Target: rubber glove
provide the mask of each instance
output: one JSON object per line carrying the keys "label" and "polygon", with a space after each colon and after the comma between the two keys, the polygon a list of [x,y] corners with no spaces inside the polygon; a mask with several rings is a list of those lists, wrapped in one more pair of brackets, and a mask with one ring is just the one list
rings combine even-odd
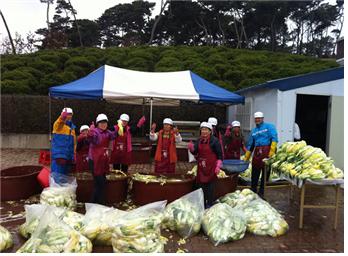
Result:
{"label": "rubber glove", "polygon": [[190,141],[187,146],[188,146],[188,148],[191,153],[194,152],[194,145],[192,141]]}
{"label": "rubber glove", "polygon": [[249,161],[251,154],[251,152],[250,151],[246,151],[246,152],[243,159],[245,161]]}
{"label": "rubber glove", "polygon": [[277,147],[277,142],[273,141],[271,144],[269,155],[269,157],[271,157],[275,154]]}
{"label": "rubber glove", "polygon": [[222,161],[221,160],[217,160],[215,170],[215,174],[217,175],[219,173],[222,166]]}
{"label": "rubber glove", "polygon": [[156,125],[157,127],[156,123],[153,123],[151,127],[151,133],[154,133],[156,129]]}
{"label": "rubber glove", "polygon": [[138,129],[139,128],[143,126],[145,122],[146,121],[145,116],[142,116],[139,120],[137,124]]}

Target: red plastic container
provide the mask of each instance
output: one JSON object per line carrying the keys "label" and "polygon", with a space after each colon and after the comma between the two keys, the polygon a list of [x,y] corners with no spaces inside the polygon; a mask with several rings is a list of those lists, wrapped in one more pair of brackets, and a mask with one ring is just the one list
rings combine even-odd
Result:
{"label": "red plastic container", "polygon": [[39,183],[41,184],[42,188],[50,187],[49,186],[49,180],[50,174],[50,170],[45,167],[43,167],[39,173],[37,177]]}
{"label": "red plastic container", "polygon": [[50,165],[51,161],[51,155],[49,150],[40,150],[39,157],[39,163],[43,165]]}
{"label": "red plastic container", "polygon": [[239,173],[235,173],[226,178],[221,178],[217,179],[215,186],[215,193],[214,200],[215,200],[224,195],[236,191],[238,180]]}
{"label": "red plastic container", "polygon": [[43,166],[17,166],[1,170],[0,173],[1,201],[4,201],[26,199],[33,195],[41,193],[42,189],[40,184],[37,179],[39,173]]}
{"label": "red plastic container", "polygon": [[[156,201],[167,200],[169,203],[179,198],[188,193],[192,192],[195,180],[195,176],[190,175],[170,174],[166,174],[165,176],[178,179],[183,179],[179,182],[168,183],[168,182],[162,185],[157,182],[152,182],[146,183],[141,181],[133,180],[132,194],[133,200],[136,205],[144,205]],[[150,175],[156,175],[155,173]],[[141,174],[146,174],[145,172]]]}

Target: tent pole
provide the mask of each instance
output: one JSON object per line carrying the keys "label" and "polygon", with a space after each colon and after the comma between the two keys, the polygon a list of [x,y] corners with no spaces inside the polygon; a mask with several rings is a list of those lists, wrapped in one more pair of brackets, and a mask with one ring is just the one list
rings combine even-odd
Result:
{"label": "tent pole", "polygon": [[152,123],[152,119],[153,105],[153,100],[151,97],[150,102],[150,122],[149,127],[150,125],[150,132],[151,130]]}

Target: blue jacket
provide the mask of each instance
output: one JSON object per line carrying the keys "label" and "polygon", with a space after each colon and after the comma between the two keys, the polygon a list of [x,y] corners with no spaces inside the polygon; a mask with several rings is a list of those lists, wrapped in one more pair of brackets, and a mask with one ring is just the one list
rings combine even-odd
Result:
{"label": "blue jacket", "polygon": [[53,133],[51,145],[51,157],[52,159],[63,158],[67,160],[73,160],[74,158],[74,154],[76,146],[76,139],[75,130],[76,126],[70,121],[68,121],[64,122],[60,116],[55,122],[53,128]]}
{"label": "blue jacket", "polygon": [[248,141],[247,146],[246,145],[248,151],[252,151],[255,147],[260,146],[270,146],[272,142],[278,142],[278,138],[276,129],[274,125],[269,123],[265,123],[263,122],[252,130],[249,137]]}

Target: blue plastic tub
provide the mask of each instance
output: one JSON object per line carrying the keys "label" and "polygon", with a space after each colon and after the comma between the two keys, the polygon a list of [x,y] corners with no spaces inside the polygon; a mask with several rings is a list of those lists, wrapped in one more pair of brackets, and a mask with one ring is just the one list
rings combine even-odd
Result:
{"label": "blue plastic tub", "polygon": [[249,162],[246,162],[242,160],[234,159],[230,159],[228,160],[224,160],[223,163],[222,170],[223,170],[228,173],[239,173],[243,172],[248,168],[249,164]]}

